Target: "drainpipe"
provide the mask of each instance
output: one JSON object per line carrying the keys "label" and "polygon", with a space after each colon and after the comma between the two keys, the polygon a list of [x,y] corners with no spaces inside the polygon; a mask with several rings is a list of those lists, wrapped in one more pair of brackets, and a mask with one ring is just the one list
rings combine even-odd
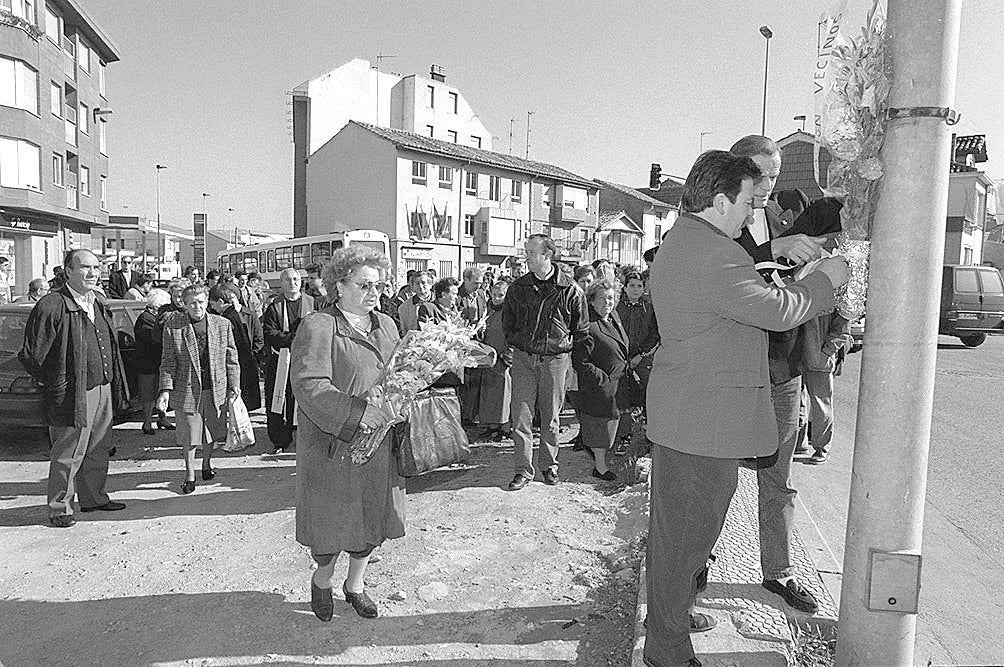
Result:
{"label": "drainpipe", "polygon": [[[923,115],[889,121],[882,156],[887,171],[872,236],[867,331],[864,342],[843,571],[836,666],[844,667],[884,665],[898,667],[913,665],[921,559],[921,544],[934,387],[939,307],[951,149],[950,131],[944,119]],[[888,25],[893,72],[889,106],[896,109],[951,108],[955,98],[961,0],[888,0]]]}

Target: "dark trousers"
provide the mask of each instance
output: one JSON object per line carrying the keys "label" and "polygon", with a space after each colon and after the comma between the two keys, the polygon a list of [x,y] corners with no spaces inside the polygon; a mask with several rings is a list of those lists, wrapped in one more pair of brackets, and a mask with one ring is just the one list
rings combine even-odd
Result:
{"label": "dark trousers", "polygon": [[791,561],[791,535],[793,529],[796,491],[791,485],[790,474],[795,448],[801,437],[799,411],[801,392],[801,378],[797,377],[772,386],[771,393],[779,434],[777,462],[772,466],[757,470],[758,486],[758,507],[762,574],[765,579],[777,579],[794,575],[794,570]]}
{"label": "dark trousers", "polygon": [[685,662],[694,656],[689,627],[689,610],[695,600],[698,574],[704,567],[723,527],[726,514],[737,484],[739,463],[734,459],[722,459],[698,456],[655,445],[652,450],[650,521],[646,562],[647,574],[647,626],[644,657],[653,667],[665,667]]}
{"label": "dark trousers", "polygon": [[102,441],[111,426],[113,415],[111,385],[107,383],[86,391],[86,428],[50,426],[49,431],[51,445],[47,495],[50,516],[73,515],[71,502],[76,493],[81,507],[95,507],[103,505],[110,500],[105,490],[109,461],[109,446]]}

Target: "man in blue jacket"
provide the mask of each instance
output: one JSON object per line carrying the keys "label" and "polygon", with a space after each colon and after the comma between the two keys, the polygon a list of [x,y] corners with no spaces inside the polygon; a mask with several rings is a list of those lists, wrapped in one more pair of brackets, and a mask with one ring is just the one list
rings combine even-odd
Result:
{"label": "man in blue jacket", "polygon": [[511,405],[513,424],[515,474],[507,489],[514,491],[521,490],[534,478],[532,424],[535,408],[539,409],[541,420],[539,462],[544,484],[558,485],[558,450],[559,416],[565,393],[565,385],[570,366],[572,346],[583,342],[588,335],[588,313],[584,296],[575,283],[554,264],[556,248],[552,239],[544,234],[532,234],[525,243],[527,273],[516,279],[507,293],[502,309],[502,325],[508,345],[513,348]]}

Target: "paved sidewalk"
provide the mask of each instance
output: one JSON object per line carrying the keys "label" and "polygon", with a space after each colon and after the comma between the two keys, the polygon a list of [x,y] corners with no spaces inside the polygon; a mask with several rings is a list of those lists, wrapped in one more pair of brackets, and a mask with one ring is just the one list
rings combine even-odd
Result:
{"label": "paved sidewalk", "polygon": [[[820,610],[814,615],[804,614],[787,607],[781,598],[763,589],[759,558],[756,475],[753,471],[740,467],[739,483],[727,516],[725,525],[715,550],[717,561],[711,568],[708,587],[697,599],[698,608],[715,617],[719,625],[711,631],[692,635],[695,651],[705,667],[786,667],[793,642],[791,626],[822,632],[825,637],[836,625],[837,610],[803,541],[797,532],[793,534],[792,554],[798,577],[813,591],[820,603]],[[643,622],[646,614],[645,569],[642,561],[636,624],[636,638],[632,667],[641,667],[645,633]]]}

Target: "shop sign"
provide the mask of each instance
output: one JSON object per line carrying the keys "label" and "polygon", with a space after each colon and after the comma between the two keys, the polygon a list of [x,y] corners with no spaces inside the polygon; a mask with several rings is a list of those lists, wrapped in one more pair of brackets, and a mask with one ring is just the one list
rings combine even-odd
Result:
{"label": "shop sign", "polygon": [[31,232],[32,231],[48,234],[55,234],[57,230],[55,223],[44,221],[34,220],[19,216],[8,217],[0,218],[0,226],[16,230]]}
{"label": "shop sign", "polygon": [[406,259],[422,259],[429,260],[433,259],[433,250],[430,248],[408,248],[404,247],[400,249],[401,256]]}

